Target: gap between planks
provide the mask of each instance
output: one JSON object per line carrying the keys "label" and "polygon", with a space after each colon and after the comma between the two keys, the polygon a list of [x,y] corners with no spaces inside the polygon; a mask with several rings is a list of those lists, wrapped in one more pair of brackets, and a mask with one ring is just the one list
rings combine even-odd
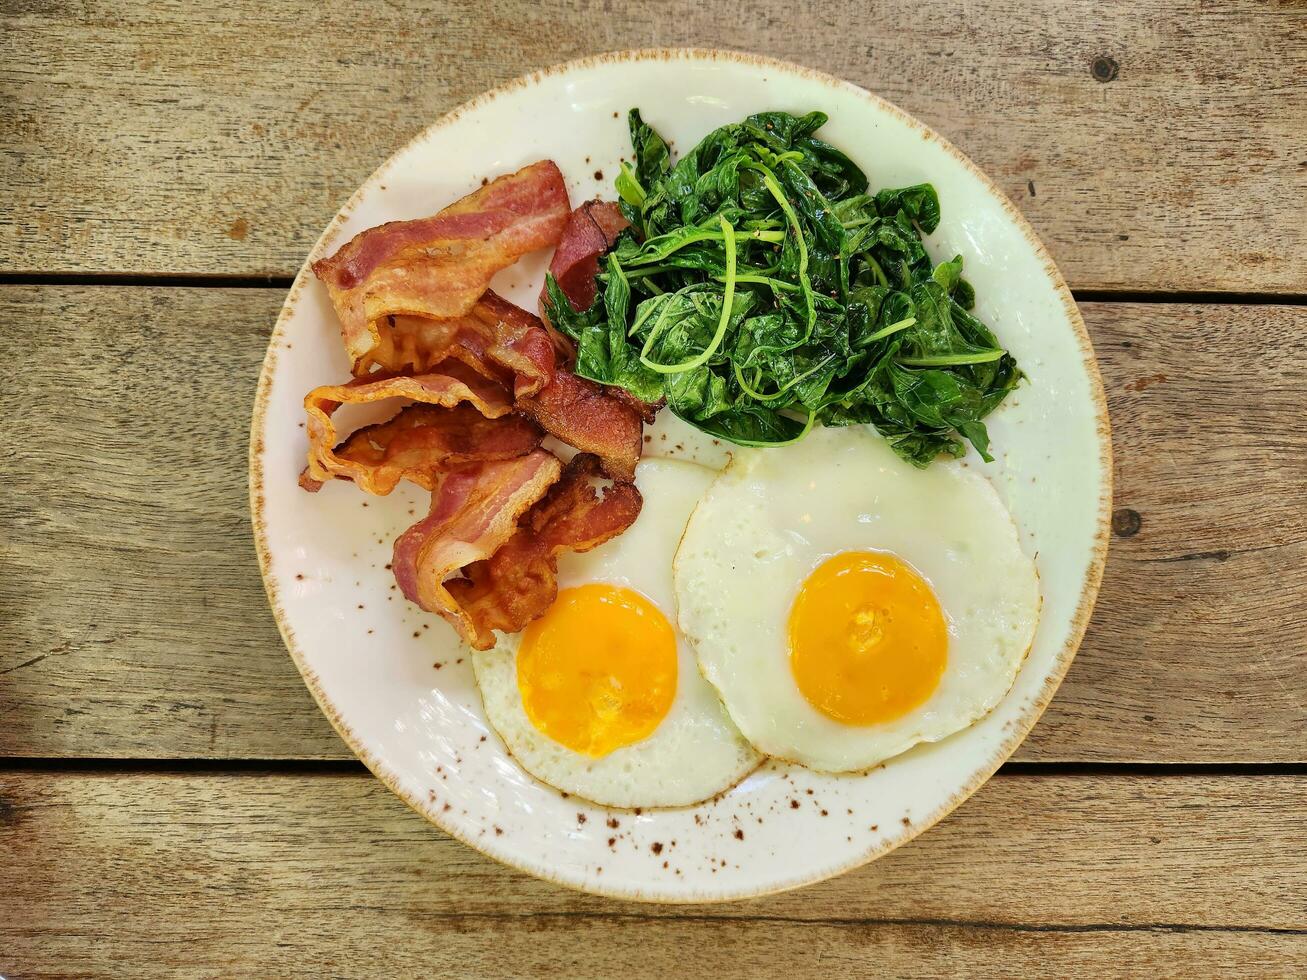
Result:
{"label": "gap between planks", "polygon": [[566,923],[647,924],[666,923],[670,920],[685,924],[719,925],[725,922],[736,923],[833,927],[838,928],[964,929],[1011,933],[1078,934],[1117,934],[1148,933],[1182,935],[1193,934],[1247,934],[1265,936],[1307,936],[1307,928],[1221,924],[1196,924],[1177,922],[1121,923],[1030,923],[941,917],[933,918],[860,917],[856,916],[811,918],[795,916],[744,913],[727,916],[682,911],[683,907],[671,906],[671,913],[657,913],[585,911],[546,912],[435,912],[429,913],[447,923],[507,923],[529,920],[536,929]]}
{"label": "gap between planks", "polygon": [[[188,288],[289,289],[295,281],[293,277],[271,274],[263,275],[96,273],[54,273],[0,272],[0,286],[87,286]],[[1259,292],[1219,291],[1071,289],[1072,294],[1077,303],[1125,303],[1307,306],[1307,293],[1280,294]]]}
{"label": "gap between planks", "polygon": [[[0,757],[0,775],[9,773],[141,775],[145,774],[191,776],[210,774],[226,776],[251,775],[264,777],[299,776],[364,777],[372,774],[361,761],[349,759],[174,758],[86,757],[19,757]],[[1307,777],[1307,763],[1244,762],[1214,763],[1051,762],[1018,760],[1005,762],[992,778],[1039,777],[1102,777],[1177,778],[1198,776],[1215,777]]]}

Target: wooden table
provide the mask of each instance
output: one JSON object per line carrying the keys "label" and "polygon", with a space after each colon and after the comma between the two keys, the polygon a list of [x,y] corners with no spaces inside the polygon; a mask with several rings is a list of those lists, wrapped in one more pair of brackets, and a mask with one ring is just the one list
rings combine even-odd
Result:
{"label": "wooden table", "polygon": [[[1307,8],[1298,0],[1151,0],[1122,6],[1085,0],[973,0],[960,4],[613,2],[430,2],[46,0],[0,4],[0,341],[9,376],[0,439],[0,974],[10,977],[93,975],[613,976],[1074,975],[1307,974]],[[380,160],[450,106],[526,70],[595,51],[653,44],[743,47],[817,66],[882,94],[948,135],[984,168],[1033,222],[1075,290],[1095,341],[1111,402],[1117,466],[1113,548],[1094,624],[1061,692],[1019,754],[975,798],[921,839],[855,873],[796,893],[717,907],[639,906],[567,892],[500,867],[420,821],[357,764],[312,703],[282,647],[263,596],[246,516],[246,430],[259,360],[290,277],[334,209]]]}

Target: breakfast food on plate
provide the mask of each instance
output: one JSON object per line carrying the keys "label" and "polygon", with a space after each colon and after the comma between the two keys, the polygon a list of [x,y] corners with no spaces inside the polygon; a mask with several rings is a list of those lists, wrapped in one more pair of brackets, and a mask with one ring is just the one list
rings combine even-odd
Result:
{"label": "breakfast food on plate", "polygon": [[986,714],[1008,691],[1032,641],[1040,605],[1036,568],[1021,548],[1016,528],[992,485],[975,471],[955,464],[919,470],[896,458],[884,441],[867,432],[824,429],[791,448],[741,453],[699,502],[676,556],[675,583],[681,626],[694,645],[701,667],[741,731],[762,752],[825,771],[861,771],[916,744],[945,738]]}
{"label": "breakfast food on plate", "polygon": [[[962,276],[962,257],[935,264],[921,241],[940,221],[940,200],[929,183],[870,193],[866,175],[843,152],[813,136],[827,116],[764,112],[715,130],[673,162],[667,143],[633,109],[629,115],[635,165],[624,164],[616,183],[628,229],[619,231],[601,265],[595,303],[584,309],[569,301],[580,266],[572,260],[554,274],[543,309],[552,326],[576,344],[575,373],[655,404],[665,400],[670,411],[714,437],[742,445],[781,445],[803,437],[814,425],[840,426],[871,423],[902,457],[923,468],[941,455],[959,457],[969,442],[988,460],[988,437],[983,420],[1022,379],[1014,359],[973,312],[974,290]],[[590,245],[603,242],[617,226],[610,219],[592,226]]]}
{"label": "breakfast food on plate", "polygon": [[[397,447],[387,440],[396,455],[415,440],[435,445],[465,418],[467,413],[440,412],[436,408],[452,410],[466,404],[490,424],[481,426],[482,435],[494,435],[513,420],[496,425],[497,420],[508,419],[513,403],[506,389],[455,360],[439,365],[439,370],[417,375],[389,375],[374,381],[362,377],[343,384],[317,387],[305,397],[310,443],[309,459],[300,485],[315,492],[325,480],[336,478],[352,479],[361,489],[384,495],[395,482],[373,478],[379,467],[394,468],[396,461],[382,443],[386,436],[399,437],[401,428],[408,434]],[[404,423],[364,434],[365,445],[356,433],[338,446],[334,415],[343,403],[359,404],[405,398],[430,406],[428,412],[410,413]],[[433,452],[429,457],[412,459],[402,473],[429,489],[434,476],[446,466],[440,454]],[[485,458],[473,450],[471,458]],[[389,422],[399,423],[398,415]]]}
{"label": "breakfast food on plate", "polygon": [[568,550],[586,551],[621,533],[638,517],[643,501],[635,484],[617,483],[601,491],[594,486],[603,473],[597,456],[579,453],[561,470],[556,457],[542,449],[518,460],[456,470],[447,477],[433,499],[431,515],[405,532],[395,543],[394,574],[407,598],[453,622],[464,639],[477,650],[494,645],[493,629],[516,633],[547,610],[557,594],[556,573],[558,555]]}
{"label": "breakfast food on plate", "polygon": [[[578,312],[586,310],[593,304],[596,295],[600,258],[612,247],[618,236],[629,224],[616,203],[595,200],[581,205],[571,215],[550,263],[549,274],[561,290],[572,309]],[[542,293],[541,306],[544,315],[545,297]]]}
{"label": "breakfast food on plate", "polygon": [[636,484],[645,501],[638,519],[619,537],[584,554],[565,554],[558,562],[559,599],[521,634],[503,634],[494,649],[474,654],[473,664],[488,718],[516,760],[531,774],[559,789],[610,806],[639,807],[689,805],[727,789],[754,768],[761,758],[741,736],[697,667],[692,650],[676,626],[672,582],[672,556],[691,511],[716,474],[710,469],[677,460],[645,459],[637,469]]}
{"label": "breakfast food on plate", "polygon": [[[714,131],[674,163],[667,143],[632,110],[633,161],[615,181],[620,202],[589,201],[572,210],[561,171],[547,159],[496,179],[432,216],[368,228],[313,266],[339,317],[352,376],[306,395],[308,454],[300,485],[313,492],[335,479],[380,496],[407,480],[432,494],[428,513],[396,538],[391,569],[405,598],[446,620],[469,647],[489,720],[523,768],[563,791],[616,807],[696,803],[732,786],[767,754],[829,772],[863,770],[920,742],[939,740],[983,717],[1009,689],[1033,636],[1040,602],[1035,568],[993,486],[963,463],[929,464],[973,449],[990,460],[984,419],[1023,378],[1015,361],[976,315],[960,257],[935,265],[921,240],[939,224],[939,200],[929,184],[869,193],[866,175],[843,153],[813,136],[826,116],[766,112]],[[555,246],[536,316],[489,290],[491,278],[528,252]],[[394,404],[390,417],[346,433],[336,420],[341,405]],[[674,449],[711,465],[641,456],[647,441],[654,456]]]}
{"label": "breakfast food on plate", "polygon": [[[586,228],[570,212],[563,178],[551,161],[543,161],[491,182],[430,218],[391,223],[361,232],[330,257],[313,263],[337,310],[354,377],[315,389],[305,397],[309,439],[308,462],[299,482],[313,492],[330,479],[348,479],[365,492],[386,495],[404,478],[433,492],[429,514],[397,538],[391,567],[406,598],[449,621],[464,639],[480,649],[494,644],[492,629],[519,630],[550,606],[555,594],[552,566],[561,550],[590,548],[623,530],[639,513],[640,495],[631,482],[641,448],[642,412],[625,396],[614,396],[559,364],[555,342],[539,319],[487,289],[490,277],[526,252],[557,242],[567,226]],[[394,401],[397,411],[387,420],[359,429],[340,441],[334,417],[341,405]],[[565,471],[557,455],[539,445],[546,434],[583,451]],[[614,482],[599,490],[590,483],[601,474]],[[514,564],[529,557],[529,575]]]}
{"label": "breakfast food on plate", "polygon": [[362,231],[331,256],[312,263],[314,272],[326,287],[338,315],[347,351],[357,368],[381,344],[386,316],[411,315],[433,319],[459,318],[469,312],[487,290],[493,274],[515,262],[520,256],[557,243],[571,210],[563,177],[553,161],[544,160],[498,178],[429,218],[391,222]]}
{"label": "breakfast food on plate", "polygon": [[469,400],[446,409],[432,404],[412,404],[387,420],[355,430],[344,442],[333,448],[334,428],[319,402],[309,406],[310,417],[318,416],[329,436],[318,445],[319,459],[336,475],[351,480],[361,489],[375,495],[387,495],[404,478],[431,491],[443,473],[452,467],[472,462],[511,459],[522,456],[538,446],[544,436],[540,429],[522,416],[489,417]]}
{"label": "breakfast food on plate", "polygon": [[541,426],[545,431],[577,449],[597,455],[603,462],[603,469],[616,480],[630,481],[641,453],[642,411],[599,385],[561,369],[555,371],[551,380],[539,393],[520,398],[515,405],[518,411]]}

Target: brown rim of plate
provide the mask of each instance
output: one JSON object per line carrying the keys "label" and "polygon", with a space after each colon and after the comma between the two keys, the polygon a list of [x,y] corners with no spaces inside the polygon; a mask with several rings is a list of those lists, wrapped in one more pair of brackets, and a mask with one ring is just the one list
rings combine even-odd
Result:
{"label": "brown rim of plate", "polygon": [[[261,573],[273,612],[287,649],[320,709],[353,752],[384,785],[425,819],[458,840],[500,862],[537,877],[576,890],[610,897],[667,904],[682,904],[742,900],[803,887],[851,871],[903,845],[937,823],[978,790],[1021,744],[1054,696],[1073,659],[1087,627],[1100,586],[1108,550],[1113,473],[1110,425],[1104,388],[1088,333],[1067,285],[1047,251],[1021,213],[979,167],[943,137],[901,109],[857,85],[814,69],[764,56],[720,49],[658,48],[610,52],[570,61],[524,75],[472,98],[427,127],[378,167],[347,201],[312,248],[293,283],[270,338],[255,397],[250,444],[250,489],[252,526]],[[500,97],[550,77],[608,64],[680,60],[716,61],[765,68],[854,93],[936,143],[957,160],[991,192],[1034,251],[1057,292],[1078,341],[1094,404],[1102,483],[1092,556],[1064,645],[1034,698],[1023,707],[1017,723],[986,764],[980,766],[969,781],[936,809],[844,864],[768,887],[736,892],[693,892],[675,896],[645,894],[637,889],[606,886],[600,879],[575,882],[558,879],[546,866],[533,867],[490,843],[463,834],[402,788],[399,777],[371,755],[328,699],[285,620],[275,584],[270,576],[262,480],[263,430],[279,338],[311,275],[310,262],[325,252],[366,191],[374,186],[402,153],[460,117]]]}

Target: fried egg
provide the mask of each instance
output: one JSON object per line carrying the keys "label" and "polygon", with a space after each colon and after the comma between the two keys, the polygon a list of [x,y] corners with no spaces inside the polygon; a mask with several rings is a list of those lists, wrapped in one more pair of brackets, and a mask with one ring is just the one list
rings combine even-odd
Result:
{"label": "fried egg", "polygon": [[1009,690],[1033,640],[1040,604],[1036,564],[1022,551],[1016,527],[992,485],[973,468],[941,460],[922,471],[899,459],[883,439],[865,429],[819,429],[792,447],[740,451],[694,510],[675,558],[674,584],[682,630],[694,646],[701,667],[745,737],[761,752],[824,771],[862,771],[917,744],[946,738],[987,714]]}
{"label": "fried egg", "polygon": [[637,467],[636,482],[645,500],[640,516],[625,533],[586,554],[564,554],[559,561],[559,596],[548,612],[520,634],[502,634],[495,649],[474,654],[473,665],[488,719],[516,760],[532,775],[560,790],[601,804],[623,807],[679,806],[699,802],[729,788],[754,768],[761,758],[731,722],[713,688],[702,677],[688,643],[675,626],[671,561],[689,515],[716,473],[693,463],[647,458]]}

